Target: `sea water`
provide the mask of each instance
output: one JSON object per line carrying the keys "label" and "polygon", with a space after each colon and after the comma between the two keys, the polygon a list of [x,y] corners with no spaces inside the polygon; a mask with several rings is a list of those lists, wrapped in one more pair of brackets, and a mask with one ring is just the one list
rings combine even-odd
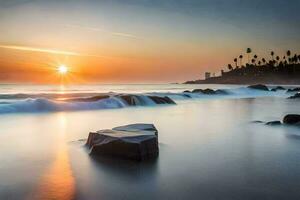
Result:
{"label": "sea water", "polygon": [[[61,87],[48,85],[39,86],[37,85],[0,85],[0,199],[180,199],[299,199],[300,163],[300,129],[286,126],[267,126],[262,123],[253,123],[254,120],[269,121],[282,119],[285,114],[292,113],[300,114],[300,101],[286,98],[291,95],[283,91],[273,92],[252,90],[240,85],[185,85],[177,84],[155,85],[90,85]],[[159,131],[159,143],[160,153],[157,159],[141,163],[137,162],[96,157],[89,156],[84,144],[89,132],[131,123],[153,123]],[[88,104],[97,103],[102,106],[89,106],[74,102],[62,102],[57,98],[68,97],[87,97],[108,93],[115,95],[121,93],[142,95],[147,94],[168,96],[175,101],[177,105],[149,105],[132,107],[127,105],[111,107],[99,100],[99,102],[84,102]],[[183,91],[198,88],[225,89],[227,95],[212,95],[194,94],[191,99],[183,96]]]}

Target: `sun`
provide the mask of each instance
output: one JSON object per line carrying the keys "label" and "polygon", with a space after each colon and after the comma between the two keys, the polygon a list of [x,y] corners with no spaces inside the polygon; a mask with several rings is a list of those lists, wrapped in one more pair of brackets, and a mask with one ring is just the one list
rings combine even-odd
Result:
{"label": "sun", "polygon": [[68,67],[64,65],[61,65],[57,67],[58,73],[62,75],[66,74],[68,71]]}

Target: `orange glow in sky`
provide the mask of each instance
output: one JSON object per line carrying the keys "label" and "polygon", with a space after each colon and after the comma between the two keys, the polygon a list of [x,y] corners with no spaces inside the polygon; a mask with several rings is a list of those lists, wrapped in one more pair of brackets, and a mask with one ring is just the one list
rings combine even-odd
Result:
{"label": "orange glow in sky", "polygon": [[[173,1],[168,4],[161,4],[159,0],[152,3],[145,1],[75,1],[26,1],[18,3],[18,1],[4,1],[0,3],[0,82],[9,83],[43,83],[60,84],[61,75],[65,73],[65,82],[77,84],[86,83],[168,83],[180,82],[202,78],[206,71],[218,74],[229,63],[233,63],[233,59],[240,54],[244,54],[247,47],[252,48],[253,52],[261,57],[270,58],[269,52],[272,50],[281,55],[288,49],[294,52],[298,52],[300,48],[298,29],[289,27],[297,27],[299,21],[296,15],[285,20],[285,13],[297,13],[291,11],[292,7],[287,5],[274,8],[269,14],[269,4],[259,1],[259,5],[245,1],[231,5],[233,1],[217,4],[209,0],[198,0],[191,4],[185,1]],[[57,69],[62,63],[72,69],[62,68],[57,74]],[[74,10],[81,12],[68,12]]]}

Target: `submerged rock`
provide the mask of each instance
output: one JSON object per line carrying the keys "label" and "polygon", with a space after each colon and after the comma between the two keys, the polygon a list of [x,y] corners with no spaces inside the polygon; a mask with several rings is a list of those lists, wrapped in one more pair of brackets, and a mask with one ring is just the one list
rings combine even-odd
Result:
{"label": "submerged rock", "polygon": [[150,158],[157,157],[159,152],[158,143],[158,132],[153,124],[132,124],[118,127],[116,127],[110,130],[102,130],[95,132],[90,132],[86,145],[90,150],[90,155],[105,155],[136,160],[141,161]]}
{"label": "submerged rock", "polygon": [[277,86],[277,87],[271,89],[271,91],[284,90],[285,90],[285,88],[281,86]]}
{"label": "submerged rock", "polygon": [[228,92],[224,90],[219,89],[214,92],[217,94],[224,94],[222,95],[228,94]]}
{"label": "submerged rock", "polygon": [[155,96],[148,96],[149,98],[157,104],[176,104],[172,99],[167,96],[163,97]]}
{"label": "submerged rock", "polygon": [[296,93],[295,95],[288,97],[288,99],[296,99],[300,98],[300,93]]}
{"label": "submerged rock", "polygon": [[91,102],[98,101],[104,99],[110,98],[110,96],[106,95],[98,95],[96,96],[91,97],[79,98],[72,98],[64,100],[64,101],[75,102]]}
{"label": "submerged rock", "polygon": [[248,88],[253,89],[260,90],[269,91],[268,87],[264,85],[260,84],[255,84],[257,85],[252,85],[248,86]]}
{"label": "submerged rock", "polygon": [[271,122],[267,122],[266,125],[274,126],[279,125],[281,125],[281,122],[279,121],[269,121]]}
{"label": "submerged rock", "polygon": [[124,95],[119,95],[119,97],[129,105],[132,106],[141,105],[145,105],[145,101],[144,103],[143,99],[139,98],[141,97],[137,95],[126,94],[122,94]]}
{"label": "submerged rock", "polygon": [[300,92],[300,87],[295,87],[297,88],[292,88],[287,90],[287,92]]}
{"label": "submerged rock", "polygon": [[300,125],[300,115],[296,114],[290,114],[286,115],[283,119],[283,123],[285,124],[292,125]]}
{"label": "submerged rock", "polygon": [[280,90],[285,90],[285,88],[281,86],[278,86],[273,89]]}
{"label": "submerged rock", "polygon": [[[147,105],[147,104],[144,99],[140,96],[138,95],[126,94],[118,95],[118,97],[122,99],[124,102],[130,106],[136,106]],[[156,104],[176,104],[172,99],[167,96],[163,97],[157,96],[146,96],[150,99]]]}
{"label": "submerged rock", "polygon": [[212,89],[208,88],[206,89],[195,89],[191,92],[193,93],[197,93],[208,94],[223,94],[226,92],[222,90],[216,90],[216,91]]}
{"label": "submerged rock", "polygon": [[251,123],[265,123],[263,121],[259,120],[253,120],[255,121],[251,121]]}

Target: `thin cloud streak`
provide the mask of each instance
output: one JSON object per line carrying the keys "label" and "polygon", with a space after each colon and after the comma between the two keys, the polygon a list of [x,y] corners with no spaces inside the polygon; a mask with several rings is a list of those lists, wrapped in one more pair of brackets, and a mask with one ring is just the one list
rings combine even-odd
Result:
{"label": "thin cloud streak", "polygon": [[84,26],[69,24],[68,25],[64,25],[65,27],[76,28],[86,30],[98,32],[103,32],[116,36],[130,38],[137,39],[142,38],[135,35],[127,33],[120,32],[116,32],[110,31],[104,29],[92,27]]}
{"label": "thin cloud streak", "polygon": [[86,54],[79,53],[77,52],[67,51],[52,49],[40,48],[24,46],[10,45],[0,45],[0,48],[5,49],[9,49],[23,51],[27,51],[43,53],[56,54],[62,55],[77,56],[87,57],[91,57],[108,58],[105,56],[96,55]]}

